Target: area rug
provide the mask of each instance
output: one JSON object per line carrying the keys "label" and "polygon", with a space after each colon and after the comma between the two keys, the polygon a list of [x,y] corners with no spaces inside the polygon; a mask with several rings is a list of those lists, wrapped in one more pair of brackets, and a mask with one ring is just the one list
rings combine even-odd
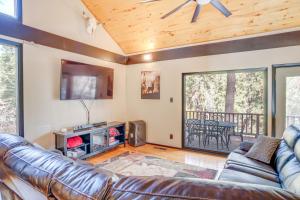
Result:
{"label": "area rug", "polygon": [[161,176],[170,177],[191,178],[214,179],[217,173],[217,170],[209,169],[177,162],[164,159],[143,154],[134,152],[126,152],[122,154],[105,161],[95,166],[99,168],[103,168],[112,172],[120,176]]}

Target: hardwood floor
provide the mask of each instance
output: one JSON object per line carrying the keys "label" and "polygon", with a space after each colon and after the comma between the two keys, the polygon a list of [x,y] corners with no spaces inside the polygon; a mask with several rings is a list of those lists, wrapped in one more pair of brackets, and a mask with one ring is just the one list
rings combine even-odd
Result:
{"label": "hardwood floor", "polygon": [[115,149],[89,159],[87,161],[93,164],[98,164],[104,161],[121,154],[125,152],[130,151],[141,153],[158,157],[179,162],[187,164],[194,165],[201,167],[219,170],[223,168],[226,158],[226,156],[219,155],[215,155],[202,152],[196,152],[184,150],[173,148],[164,147],[157,145],[146,144],[146,145],[139,147],[135,148],[128,145],[124,148],[124,146],[122,145]]}

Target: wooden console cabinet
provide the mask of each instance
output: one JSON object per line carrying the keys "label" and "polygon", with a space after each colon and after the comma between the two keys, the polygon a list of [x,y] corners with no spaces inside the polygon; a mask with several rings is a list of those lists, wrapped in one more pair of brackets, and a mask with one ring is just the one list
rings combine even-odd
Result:
{"label": "wooden console cabinet", "polygon": [[[55,143],[56,149],[61,150],[64,155],[69,157],[74,157],[72,156],[68,156],[75,148],[81,150],[85,152],[85,154],[75,158],[81,159],[85,159],[91,157],[109,150],[114,148],[122,144],[123,144],[125,148],[125,123],[119,122],[112,122],[105,125],[84,130],[75,131],[71,130],[66,132],[55,132]],[[67,142],[68,138],[76,137],[74,136],[79,136],[83,139],[83,144],[74,148],[67,148]],[[116,143],[110,144],[110,137],[109,132],[110,128],[116,128],[121,135],[115,136]]]}

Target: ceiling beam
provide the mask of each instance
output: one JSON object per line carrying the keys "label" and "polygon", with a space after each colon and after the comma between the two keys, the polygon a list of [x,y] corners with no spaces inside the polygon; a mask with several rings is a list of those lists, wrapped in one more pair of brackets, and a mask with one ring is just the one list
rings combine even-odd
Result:
{"label": "ceiling beam", "polygon": [[[127,56],[120,55],[106,50],[89,45],[63,37],[25,25],[16,20],[11,17],[1,14],[0,15],[0,35],[11,37],[46,46],[96,58],[107,61],[127,65],[154,62],[168,60],[196,57],[214,55],[250,51],[293,46],[300,45],[300,31],[296,31],[249,38],[244,39],[232,40],[224,42],[219,42],[207,44],[202,44],[195,46],[183,47],[142,54]],[[145,59],[147,54],[148,59]]]}
{"label": "ceiling beam", "polygon": [[[300,45],[300,31],[293,31],[290,32],[261,36],[243,39],[233,40],[222,42],[213,43],[207,44],[202,44],[194,46],[185,47],[166,50],[159,51],[150,53],[141,54],[129,56],[127,63],[128,65],[135,64],[169,60],[187,58],[213,55],[233,53],[240,52],[260,50],[267,49],[284,47]],[[144,59],[147,55],[148,59]],[[152,57],[151,61],[148,57]]]}

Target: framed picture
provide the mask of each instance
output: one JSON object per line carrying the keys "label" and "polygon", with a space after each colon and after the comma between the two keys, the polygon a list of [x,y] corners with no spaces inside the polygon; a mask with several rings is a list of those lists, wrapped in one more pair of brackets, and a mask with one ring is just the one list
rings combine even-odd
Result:
{"label": "framed picture", "polygon": [[141,99],[160,99],[160,72],[156,71],[142,71],[141,74]]}

